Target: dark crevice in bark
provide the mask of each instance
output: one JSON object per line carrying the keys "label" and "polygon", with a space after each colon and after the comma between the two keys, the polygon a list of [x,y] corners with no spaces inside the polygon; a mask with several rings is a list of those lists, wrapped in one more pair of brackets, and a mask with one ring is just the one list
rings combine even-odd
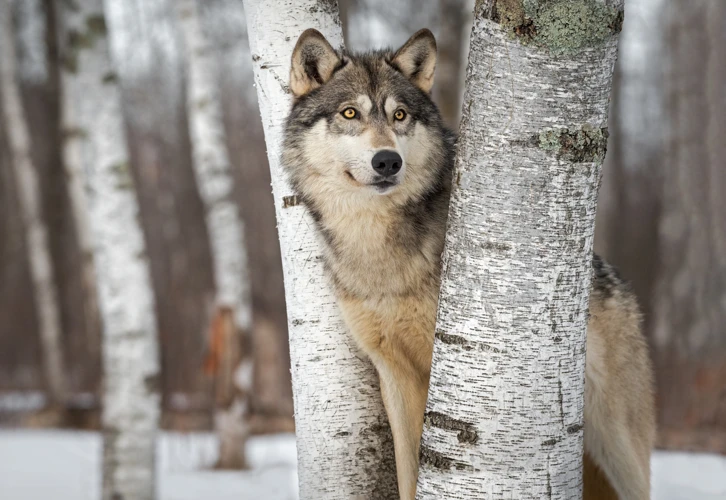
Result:
{"label": "dark crevice in bark", "polygon": [[467,470],[472,471],[475,469],[470,465],[446,456],[432,449],[422,445],[420,449],[420,455],[419,460],[422,465],[426,464],[441,470],[449,470],[453,468],[460,471]]}
{"label": "dark crevice in bark", "polygon": [[459,442],[464,443],[475,444],[478,439],[478,435],[473,425],[472,424],[455,419],[447,415],[437,412],[427,412],[425,416],[425,424],[445,430],[458,431],[457,438]]}
{"label": "dark crevice in bark", "polygon": [[435,334],[435,338],[446,344],[453,345],[458,345],[466,350],[470,350],[474,349],[470,342],[460,336],[456,335],[446,334],[440,330],[436,330]]}
{"label": "dark crevice in bark", "polygon": [[293,195],[289,196],[284,196],[282,200],[283,202],[283,207],[281,208],[288,208],[299,205],[300,201],[297,195]]}

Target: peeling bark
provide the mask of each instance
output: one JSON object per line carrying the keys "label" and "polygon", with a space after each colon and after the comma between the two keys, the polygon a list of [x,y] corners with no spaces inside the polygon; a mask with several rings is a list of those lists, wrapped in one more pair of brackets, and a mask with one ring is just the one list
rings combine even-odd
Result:
{"label": "peeling bark", "polygon": [[595,210],[605,144],[608,104],[618,40],[609,27],[612,10],[622,11],[622,2],[579,2],[585,10],[603,13],[601,25],[582,27],[590,35],[568,29],[560,31],[556,41],[524,43],[503,19],[502,7],[522,7],[517,27],[532,21],[541,35],[569,22],[560,1],[477,1],[445,249],[430,387],[422,443],[423,451],[417,493],[417,499],[500,498],[576,498],[581,496],[582,473],[585,336],[590,285]]}
{"label": "peeling bark", "polygon": [[292,100],[287,85],[292,51],[299,35],[307,28],[316,27],[335,47],[343,44],[337,2],[308,0],[281,5],[259,0],[246,0],[245,5],[252,58],[270,165],[283,261],[288,314],[301,498],[305,500],[365,498],[397,499],[392,441],[380,395],[377,377],[371,364],[359,351],[344,325],[322,266],[322,248],[310,216],[302,205],[291,203],[292,192],[280,162],[283,127]]}

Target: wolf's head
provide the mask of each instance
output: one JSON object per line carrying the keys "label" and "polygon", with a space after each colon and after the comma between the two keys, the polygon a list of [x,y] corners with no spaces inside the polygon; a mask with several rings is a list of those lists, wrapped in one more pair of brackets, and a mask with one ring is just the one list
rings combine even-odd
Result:
{"label": "wolf's head", "polygon": [[283,160],[296,190],[308,204],[319,205],[323,203],[342,210],[380,203],[399,205],[423,198],[446,182],[453,142],[452,134],[445,129],[438,111],[428,94],[433,84],[436,61],[436,43],[430,31],[425,29],[416,33],[397,51],[377,51],[358,55],[335,51],[319,31],[310,29],[301,34],[293,53],[289,86],[294,96],[294,103],[287,122]]}

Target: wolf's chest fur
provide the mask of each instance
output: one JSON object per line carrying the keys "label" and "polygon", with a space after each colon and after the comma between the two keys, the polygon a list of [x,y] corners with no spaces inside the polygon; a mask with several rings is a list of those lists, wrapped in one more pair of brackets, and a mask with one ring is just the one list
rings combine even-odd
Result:
{"label": "wolf's chest fur", "polygon": [[319,217],[319,225],[325,239],[326,262],[338,293],[362,299],[378,299],[426,294],[438,289],[440,260],[445,234],[446,204],[447,193],[441,192],[436,204],[420,202],[403,206],[397,206],[383,199],[358,210],[344,212],[328,211]]}

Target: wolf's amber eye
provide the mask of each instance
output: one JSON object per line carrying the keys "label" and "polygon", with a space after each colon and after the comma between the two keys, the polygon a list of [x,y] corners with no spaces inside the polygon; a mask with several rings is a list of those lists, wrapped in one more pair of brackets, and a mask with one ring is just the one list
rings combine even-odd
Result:
{"label": "wolf's amber eye", "polygon": [[394,116],[395,120],[399,121],[403,121],[406,117],[406,112],[403,110],[397,110],[394,114]]}
{"label": "wolf's amber eye", "polygon": [[353,108],[345,108],[347,109],[343,110],[341,114],[347,119],[351,119],[356,118],[358,114],[356,110]]}

